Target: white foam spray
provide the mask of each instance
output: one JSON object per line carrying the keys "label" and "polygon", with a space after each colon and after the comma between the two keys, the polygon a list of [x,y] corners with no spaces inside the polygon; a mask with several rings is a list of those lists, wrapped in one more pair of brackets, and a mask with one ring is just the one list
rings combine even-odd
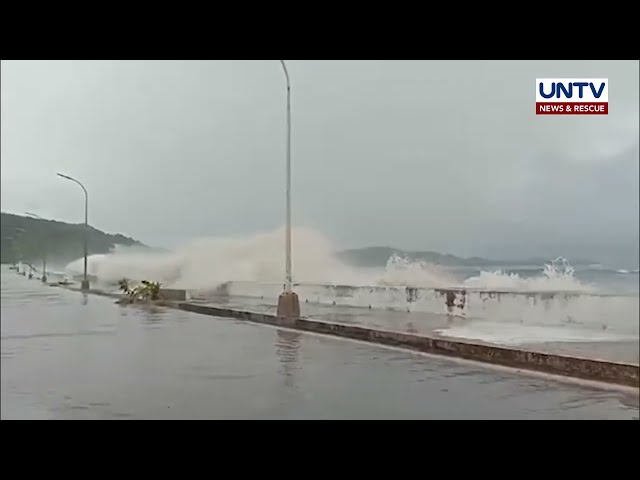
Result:
{"label": "white foam spray", "polygon": [[[232,281],[261,282],[281,282],[284,277],[284,229],[248,237],[226,238],[201,238],[190,241],[171,252],[146,251],[136,248],[118,247],[108,254],[90,256],[88,260],[88,273],[97,277],[102,282],[114,283],[121,279],[161,281],[167,287],[203,290],[212,289],[223,283]],[[316,231],[306,228],[295,228],[292,232],[294,282],[301,283],[400,286],[439,288],[462,286],[469,288],[522,291],[586,291],[590,287],[580,283],[574,276],[573,270],[564,259],[557,259],[544,267],[539,276],[526,278],[500,271],[482,272],[477,276],[465,279],[445,267],[393,255],[383,268],[355,268],[338,260],[330,243]],[[79,259],[66,266],[67,273],[76,274],[82,273],[83,261]]]}
{"label": "white foam spray", "polygon": [[596,288],[581,282],[574,276],[575,270],[564,257],[559,257],[545,265],[540,275],[532,277],[524,278],[516,274],[499,271],[488,272],[484,271],[477,276],[470,277],[464,281],[463,285],[468,288],[505,291],[528,292],[536,291],[541,292],[559,291],[570,292],[593,292]]}

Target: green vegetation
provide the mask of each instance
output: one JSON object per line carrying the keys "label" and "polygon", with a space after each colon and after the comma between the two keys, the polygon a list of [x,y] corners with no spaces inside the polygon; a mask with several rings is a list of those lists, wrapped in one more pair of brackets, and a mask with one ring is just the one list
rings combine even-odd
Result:
{"label": "green vegetation", "polygon": [[[1,212],[1,244],[0,259],[1,263],[16,263],[20,261],[33,263],[37,265],[41,262],[43,251],[43,242],[46,247],[46,253],[49,260],[62,263],[67,263],[81,257],[83,253],[84,224],[72,224],[50,220],[42,220]],[[108,234],[89,226],[88,243],[88,251],[90,255],[108,253],[115,245],[136,246],[145,247],[141,243],[131,238],[118,234]]]}
{"label": "green vegetation", "polygon": [[134,303],[149,303],[160,299],[160,290],[161,284],[158,282],[151,282],[144,280],[138,285],[132,287],[127,279],[122,279],[119,283],[120,290],[127,296],[118,302],[119,303],[127,304]]}

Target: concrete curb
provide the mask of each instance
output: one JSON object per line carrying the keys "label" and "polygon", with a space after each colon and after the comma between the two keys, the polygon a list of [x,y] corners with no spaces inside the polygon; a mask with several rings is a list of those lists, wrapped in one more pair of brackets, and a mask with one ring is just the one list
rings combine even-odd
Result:
{"label": "concrete curb", "polygon": [[[459,358],[515,368],[606,383],[635,387],[640,387],[640,365],[577,357],[460,341],[456,339],[437,338],[403,332],[387,331],[356,325],[302,318],[285,318],[263,313],[230,309],[186,302],[164,301],[155,304],[163,306],[206,315],[231,318],[257,323],[315,333],[330,335],[373,343],[403,348],[420,352]],[[92,290],[87,292],[118,299],[122,295]],[[69,290],[80,291],[76,287]]]}
{"label": "concrete curb", "polygon": [[[153,305],[177,308],[176,302],[184,301],[186,297],[186,290],[171,290],[161,289],[160,294],[162,298],[153,302]],[[81,288],[62,285],[50,284],[50,286],[57,287],[62,287],[75,292],[85,293],[117,299],[123,299],[124,295],[120,293],[108,292],[95,289],[91,289],[87,291],[83,291]]]}

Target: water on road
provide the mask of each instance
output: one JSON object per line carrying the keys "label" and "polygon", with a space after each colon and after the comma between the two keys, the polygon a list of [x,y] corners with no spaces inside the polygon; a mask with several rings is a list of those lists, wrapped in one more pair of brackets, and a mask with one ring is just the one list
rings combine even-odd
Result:
{"label": "water on road", "polygon": [[366,419],[638,419],[638,394],[621,389],[603,389],[464,362],[338,339],[290,331],[163,308],[120,307],[109,298],[82,294],[39,284],[2,267],[1,354],[1,419]]}

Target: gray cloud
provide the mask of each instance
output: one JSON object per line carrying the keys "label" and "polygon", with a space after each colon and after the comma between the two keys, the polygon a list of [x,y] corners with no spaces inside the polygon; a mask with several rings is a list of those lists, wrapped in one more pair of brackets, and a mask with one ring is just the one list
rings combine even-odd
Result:
{"label": "gray cloud", "polygon": [[[593,255],[621,260],[638,251],[638,61],[289,61],[292,82],[294,223],[314,226],[341,247],[389,244],[406,248],[431,249],[469,255]],[[170,245],[192,236],[249,234],[281,226],[284,212],[285,96],[283,75],[277,61],[38,61],[2,61],[2,209],[19,213],[28,209],[68,221],[82,220],[81,192],[54,176],[60,170],[83,180],[91,194],[91,221],[97,228],[126,233],[154,245]],[[608,77],[610,81],[609,116],[535,116],[535,77]]]}

